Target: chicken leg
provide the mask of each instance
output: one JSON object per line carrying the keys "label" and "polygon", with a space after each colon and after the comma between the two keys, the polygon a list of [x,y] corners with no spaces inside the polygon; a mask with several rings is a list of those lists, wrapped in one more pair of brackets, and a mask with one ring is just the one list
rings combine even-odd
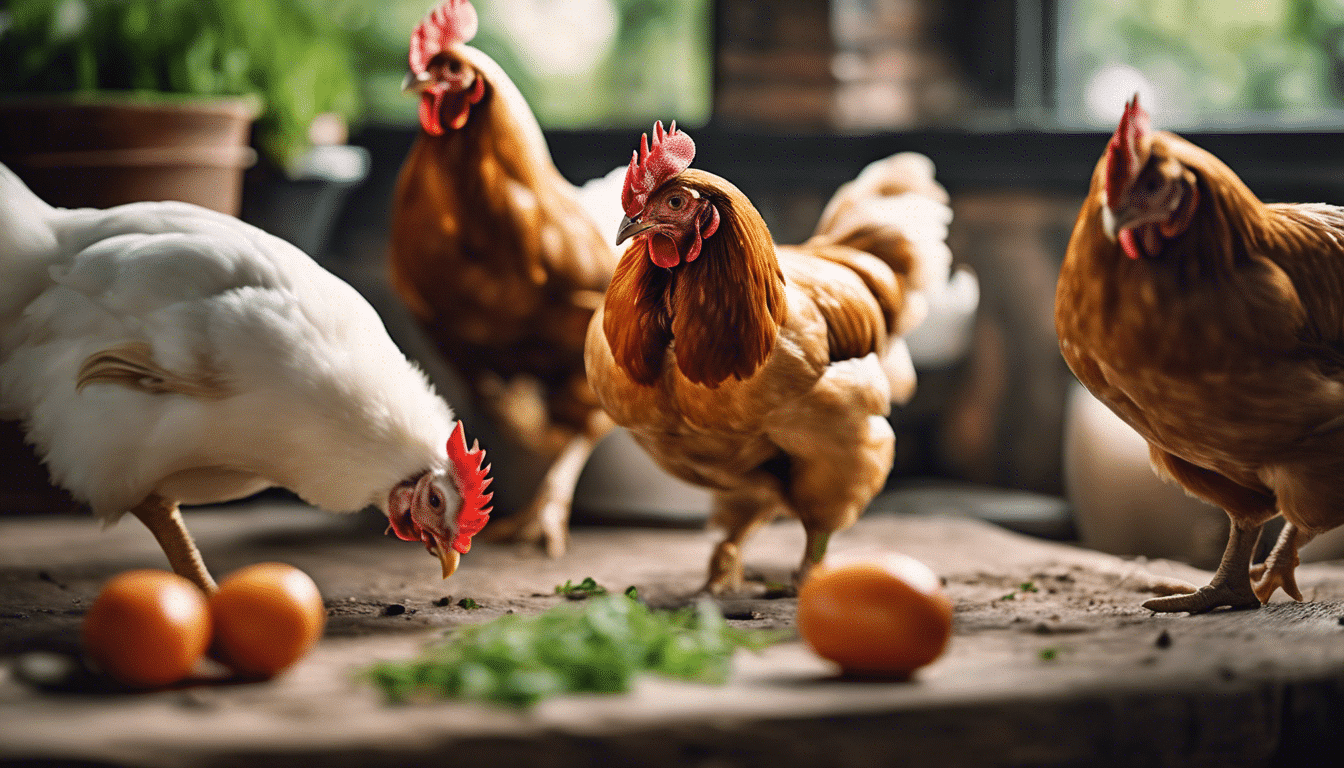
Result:
{"label": "chicken leg", "polygon": [[1187,612],[1194,614],[1207,612],[1219,607],[1228,607],[1232,609],[1257,608],[1262,604],[1251,584],[1250,563],[1262,524],[1245,527],[1234,519],[1227,545],[1217,570],[1208,585],[1190,594],[1154,598],[1142,603],[1143,607],[1156,612]]}
{"label": "chicken leg", "polygon": [[715,493],[712,523],[725,530],[725,537],[716,546],[710,558],[707,581],[700,591],[714,596],[741,591],[744,580],[744,568],[741,556],[741,545],[748,535],[778,514],[780,507],[778,491],[768,487],[748,487]]}
{"label": "chicken leg", "polygon": [[192,581],[208,595],[212,595],[217,589],[217,585],[206,568],[198,550],[182,519],[178,504],[154,494],[129,511],[143,522],[153,535],[165,553],[174,572]]}
{"label": "chicken leg", "polygon": [[1286,523],[1274,547],[1263,563],[1252,567],[1250,571],[1254,590],[1261,602],[1267,603],[1276,589],[1282,587],[1287,594],[1297,601],[1303,601],[1302,594],[1295,581],[1295,570],[1300,562],[1298,548],[1311,541],[1314,535],[1303,531],[1291,523]]}
{"label": "chicken leg", "polygon": [[1272,494],[1237,483],[1219,473],[1193,464],[1150,444],[1150,456],[1155,469],[1170,476],[1190,493],[1224,509],[1231,521],[1229,539],[1218,568],[1208,585],[1193,593],[1151,599],[1142,604],[1152,611],[1202,613],[1221,607],[1234,609],[1257,608],[1262,605],[1251,585],[1250,565],[1263,524],[1278,514],[1276,500]]}
{"label": "chicken leg", "polygon": [[575,489],[585,466],[600,437],[585,429],[574,436],[547,470],[531,504],[520,513],[495,523],[484,532],[486,540],[540,542],[550,557],[558,557],[564,554],[568,545],[568,525]]}

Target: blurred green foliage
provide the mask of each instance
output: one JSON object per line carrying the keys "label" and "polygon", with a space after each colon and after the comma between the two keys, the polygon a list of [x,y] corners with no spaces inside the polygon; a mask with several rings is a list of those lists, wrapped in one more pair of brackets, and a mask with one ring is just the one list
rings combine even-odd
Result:
{"label": "blurred green foliage", "polygon": [[1309,120],[1344,106],[1344,3],[1339,0],[1257,0],[1250,2],[1211,0],[1077,0],[1062,4],[1059,43],[1061,74],[1061,110],[1076,108],[1090,79],[1107,65],[1124,64],[1140,70],[1161,95],[1164,111],[1184,113],[1167,117],[1205,123],[1246,121],[1248,112],[1274,113],[1279,121]]}
{"label": "blurred green foliage", "polygon": [[[257,131],[260,145],[277,162],[286,166],[307,147],[307,129],[316,115],[332,112],[347,118],[413,125],[417,101],[401,92],[410,33],[434,4],[434,0],[0,0],[0,94],[92,93],[114,91],[212,96],[258,95],[264,104]],[[471,43],[496,59],[524,93],[543,127],[643,126],[658,118],[693,126],[709,120],[711,79],[710,0],[474,0],[481,20],[480,32]],[[569,66],[554,66],[559,55]]]}
{"label": "blurred green foliage", "polygon": [[[654,119],[672,120],[689,127],[706,123],[710,117],[712,69],[711,0],[473,0],[480,19],[480,31],[470,43],[494,58],[516,83],[544,128],[647,127]],[[355,27],[360,42],[358,54],[369,117],[383,122],[414,124],[417,102],[401,92],[410,33],[435,3],[430,0],[353,0],[362,7]],[[554,66],[546,57],[548,35],[552,54],[565,54],[564,46],[576,47],[582,55],[566,57],[568,63],[592,63],[580,68]],[[612,34],[604,46],[595,40],[594,28],[611,29]]]}
{"label": "blurred green foliage", "polygon": [[308,127],[316,115],[332,111],[348,119],[362,113],[353,50],[354,32],[349,23],[363,0],[6,0],[0,7],[0,93],[40,94],[124,91],[213,96],[258,95],[264,109],[258,123],[259,144],[277,161],[285,165],[306,148]]}

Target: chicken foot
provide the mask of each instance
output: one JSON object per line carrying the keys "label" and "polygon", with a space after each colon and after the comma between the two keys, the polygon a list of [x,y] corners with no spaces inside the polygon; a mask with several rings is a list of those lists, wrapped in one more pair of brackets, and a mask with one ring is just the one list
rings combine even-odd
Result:
{"label": "chicken foot", "polygon": [[1303,601],[1303,596],[1295,581],[1295,569],[1300,563],[1298,549],[1313,539],[1315,535],[1303,531],[1291,523],[1287,523],[1282,530],[1272,550],[1263,563],[1251,567],[1249,572],[1255,593],[1262,603],[1267,603],[1277,588],[1281,588],[1296,601]]}
{"label": "chicken foot", "polygon": [[1149,599],[1142,604],[1144,608],[1158,612],[1187,612],[1194,614],[1207,612],[1220,607],[1227,607],[1234,610],[1260,607],[1261,602],[1251,584],[1250,563],[1262,524],[1244,528],[1234,519],[1226,548],[1219,565],[1209,584],[1193,593]]}
{"label": "chicken foot", "polygon": [[551,558],[559,557],[566,552],[568,544],[568,525],[576,486],[585,466],[604,430],[587,429],[575,435],[548,469],[531,503],[520,513],[493,523],[482,533],[488,541],[508,541],[539,542]]}
{"label": "chicken foot", "polygon": [[200,553],[182,519],[178,505],[155,494],[151,495],[129,511],[143,522],[153,535],[165,553],[174,572],[192,581],[209,596],[218,590],[216,584],[206,568]]}
{"label": "chicken foot", "polygon": [[832,532],[806,528],[806,540],[803,558],[799,569],[794,575],[794,583],[796,587],[800,588],[811,572],[824,558]]}
{"label": "chicken foot", "polygon": [[715,505],[711,521],[725,530],[725,537],[716,545],[709,562],[707,580],[700,592],[715,596],[742,591],[744,581],[744,568],[741,555],[741,548],[744,541],[753,531],[776,516],[779,502],[776,491],[760,488],[749,488],[715,493]]}

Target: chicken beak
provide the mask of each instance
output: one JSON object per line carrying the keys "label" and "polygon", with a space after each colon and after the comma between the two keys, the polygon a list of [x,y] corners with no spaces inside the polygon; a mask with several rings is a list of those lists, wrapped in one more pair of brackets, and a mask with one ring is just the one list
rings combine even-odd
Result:
{"label": "chicken beak", "polygon": [[459,552],[452,548],[443,546],[436,541],[430,549],[431,553],[436,555],[440,561],[442,569],[442,578],[445,580],[454,574],[459,565],[461,556]]}
{"label": "chicken beak", "polygon": [[440,548],[438,553],[442,568],[442,578],[445,580],[454,574],[459,565],[461,555],[455,550],[450,547],[448,548]]}
{"label": "chicken beak", "polygon": [[403,93],[417,93],[423,90],[424,86],[433,79],[428,72],[422,72],[418,73],[408,70],[401,85]]}
{"label": "chicken beak", "polygon": [[620,245],[626,240],[634,236],[655,226],[654,222],[642,222],[638,219],[633,219],[628,216],[624,216],[622,220],[617,234],[616,245]]}

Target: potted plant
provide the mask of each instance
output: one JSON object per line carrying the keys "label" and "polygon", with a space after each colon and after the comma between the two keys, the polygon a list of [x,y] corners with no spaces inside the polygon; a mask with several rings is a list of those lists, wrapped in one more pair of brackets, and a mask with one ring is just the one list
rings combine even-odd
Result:
{"label": "potted plant", "polygon": [[256,158],[248,143],[253,119],[257,119],[255,143],[280,168],[292,167],[310,145],[309,130],[320,115],[349,118],[358,110],[359,100],[349,36],[336,9],[353,7],[322,0],[10,0],[0,18],[0,158],[55,204],[104,206],[141,199],[182,199],[237,214],[239,207],[242,173]]}

